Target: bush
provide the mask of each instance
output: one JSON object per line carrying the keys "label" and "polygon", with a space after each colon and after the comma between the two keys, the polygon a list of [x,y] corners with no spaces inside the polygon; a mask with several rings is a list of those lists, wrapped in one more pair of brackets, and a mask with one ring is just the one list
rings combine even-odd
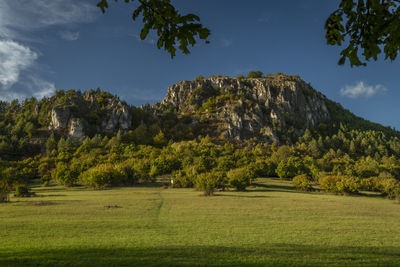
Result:
{"label": "bush", "polygon": [[347,193],[345,194],[357,193],[361,189],[361,185],[362,185],[359,179],[351,177],[337,176],[325,176],[319,179],[320,186],[324,189],[329,192],[340,193]]}
{"label": "bush", "polygon": [[337,187],[338,192],[343,193],[349,194],[358,193],[361,187],[360,180],[356,178],[352,177],[341,177],[337,183],[336,185]]}
{"label": "bush", "polygon": [[61,162],[57,164],[57,166],[52,171],[52,177],[59,183],[66,186],[72,186],[77,184],[79,172],[75,169],[68,166],[67,164]]}
{"label": "bush", "polygon": [[197,175],[195,182],[197,188],[203,191],[206,196],[210,196],[213,195],[214,191],[217,187],[218,183],[218,177],[216,176],[211,172],[207,172]]}
{"label": "bush", "polygon": [[243,167],[241,168],[233,169],[226,173],[228,180],[229,184],[234,187],[239,191],[244,191],[247,186],[250,185],[251,179],[252,178],[249,173],[249,168]]}
{"label": "bush", "polygon": [[325,176],[319,179],[319,181],[320,187],[329,192],[337,192],[337,191],[336,183],[339,181],[340,177],[338,176]]}
{"label": "bush", "polygon": [[303,175],[298,175],[294,177],[292,181],[296,188],[297,189],[303,191],[311,191],[313,190],[312,183],[313,185],[312,178],[305,174],[301,174]]}
{"label": "bush", "polygon": [[268,159],[266,160],[258,160],[250,165],[249,167],[255,172],[255,176],[260,177],[272,177],[276,176],[275,170],[277,166],[276,165],[274,162]]}
{"label": "bush", "polygon": [[385,178],[380,181],[378,187],[379,191],[383,193],[385,195],[390,199],[394,199],[396,197],[400,196],[400,185],[399,181],[393,178]]}
{"label": "bush", "polygon": [[263,74],[261,71],[250,71],[247,76],[247,78],[261,78]]}
{"label": "bush", "polygon": [[4,202],[8,202],[9,200],[9,188],[8,184],[4,181],[0,181],[0,203]]}
{"label": "bush", "polygon": [[187,175],[185,171],[180,171],[177,171],[172,174],[172,178],[173,182],[172,186],[176,188],[186,188],[193,187],[193,177],[189,175]]}
{"label": "bush", "polygon": [[310,172],[309,170],[304,164],[302,160],[296,157],[290,157],[290,158],[286,160],[282,160],[278,165],[276,169],[276,171],[277,175],[281,178],[292,178],[297,175],[306,174]]}
{"label": "bush", "polygon": [[125,162],[115,165],[115,170],[122,175],[121,183],[127,185],[131,185],[137,183],[139,179],[139,176],[135,170],[134,170],[133,166],[128,163],[130,162],[125,161]]}
{"label": "bush", "polygon": [[31,195],[27,186],[25,185],[17,185],[15,189],[15,196],[18,197],[29,197]]}
{"label": "bush", "polygon": [[118,185],[122,183],[124,177],[122,172],[116,168],[111,164],[101,164],[90,169],[80,174],[79,179],[85,184],[92,187],[97,188],[102,188],[109,187],[113,185]]}

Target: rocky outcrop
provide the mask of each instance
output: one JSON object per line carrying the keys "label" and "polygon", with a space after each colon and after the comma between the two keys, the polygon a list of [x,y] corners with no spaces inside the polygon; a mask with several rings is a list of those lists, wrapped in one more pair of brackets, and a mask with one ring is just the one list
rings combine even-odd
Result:
{"label": "rocky outcrop", "polygon": [[[130,129],[132,120],[128,105],[117,98],[107,94],[107,97],[99,97],[99,93],[92,91],[87,91],[83,96],[78,93],[67,99],[67,104],[53,107],[51,111],[51,121],[49,127],[50,130],[56,131],[75,138],[79,138],[88,134],[88,128],[92,129],[92,133],[114,133],[120,130],[126,130]],[[52,100],[57,103],[56,97]]]}
{"label": "rocky outcrop", "polygon": [[261,78],[241,79],[226,77],[214,77],[198,80],[180,82],[171,86],[162,102],[163,106],[173,106],[182,114],[189,114],[202,120],[208,120],[212,124],[217,125],[217,134],[225,137],[242,141],[248,139],[257,138],[258,140],[284,142],[293,140],[304,133],[305,129],[317,127],[320,123],[329,119],[330,115],[325,102],[326,98],[297,76],[279,74]]}

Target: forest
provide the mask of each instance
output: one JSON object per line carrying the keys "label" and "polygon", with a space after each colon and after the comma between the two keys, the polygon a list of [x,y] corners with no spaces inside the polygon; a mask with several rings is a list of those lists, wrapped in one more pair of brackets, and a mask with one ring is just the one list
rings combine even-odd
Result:
{"label": "forest", "polygon": [[27,99],[21,103],[17,100],[10,103],[2,101],[0,105],[0,169],[2,201],[7,201],[9,193],[14,191],[16,196],[30,196],[29,185],[34,181],[39,181],[45,186],[57,183],[69,187],[80,185],[98,189],[120,186],[131,186],[162,181],[166,187],[193,187],[203,191],[205,195],[213,195],[215,191],[231,189],[242,191],[252,184],[256,177],[277,177],[291,180],[298,190],[305,191],[316,190],[338,194],[358,194],[362,191],[375,191],[391,199],[400,199],[400,146],[399,133],[393,129],[375,124],[357,117],[334,102],[327,100],[327,105],[332,115],[331,121],[321,124],[315,129],[307,129],[302,136],[293,142],[279,143],[258,142],[255,138],[241,142],[208,135],[201,120],[195,121],[190,116],[178,114],[175,109],[157,104],[158,110],[153,112],[141,107],[128,106],[132,122],[131,130],[124,131],[119,130],[114,133],[96,133],[96,122],[104,113],[104,104],[106,99],[119,99],[109,93],[98,89],[89,92],[96,97],[99,107],[95,113],[88,114],[82,111],[78,105],[75,109],[85,115],[91,126],[87,136],[80,138],[71,138],[61,132],[49,130],[51,108],[55,106],[72,106],[71,99],[78,98],[84,93],[75,90],[59,91],[51,98],[45,98],[39,101],[34,98]]}

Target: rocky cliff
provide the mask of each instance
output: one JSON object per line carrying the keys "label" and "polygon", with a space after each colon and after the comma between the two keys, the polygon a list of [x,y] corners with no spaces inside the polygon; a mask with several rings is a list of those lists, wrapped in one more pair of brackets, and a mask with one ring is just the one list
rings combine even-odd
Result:
{"label": "rocky cliff", "polygon": [[114,133],[120,130],[126,130],[130,129],[132,120],[129,111],[129,106],[124,102],[108,93],[104,92],[87,91],[83,95],[75,91],[72,93],[68,94],[57,95],[53,97],[54,106],[51,110],[51,118],[49,128],[50,130],[60,132],[72,137],[79,138],[87,134],[104,133]]}
{"label": "rocky cliff", "polygon": [[189,81],[183,81],[170,86],[166,95],[161,104],[165,107],[173,107],[181,114],[188,114],[200,121],[207,123],[210,134],[241,141],[253,138],[258,140],[271,142],[276,141],[280,143],[293,140],[302,135],[307,128],[316,128],[320,123],[331,119],[325,100],[326,98],[297,76],[278,74],[260,78],[246,78],[214,77]]}

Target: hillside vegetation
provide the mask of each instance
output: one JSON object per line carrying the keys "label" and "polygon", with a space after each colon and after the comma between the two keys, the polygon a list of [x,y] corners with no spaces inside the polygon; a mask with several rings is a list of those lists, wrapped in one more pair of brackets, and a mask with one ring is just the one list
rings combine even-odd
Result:
{"label": "hillside vegetation", "polygon": [[211,195],[218,189],[223,190],[228,187],[245,190],[256,177],[265,176],[293,179],[299,190],[311,191],[319,184],[324,191],[340,194],[358,194],[362,189],[377,192],[392,199],[400,197],[400,151],[399,132],[359,118],[316,91],[298,77],[279,74],[263,77],[200,77],[193,81],[184,81],[170,87],[162,103],[138,108],[128,105],[117,97],[98,89],[85,92],[71,90],[57,92],[53,97],[40,100],[28,99],[21,103],[14,101],[10,103],[0,102],[0,184],[2,199],[7,201],[9,192],[16,190],[23,195],[29,195],[27,188],[32,181],[39,179],[45,185],[56,183],[67,186],[84,185],[91,188],[104,188],[123,185],[134,185],[151,182],[161,176],[168,176],[165,186],[200,188],[207,195]]}

